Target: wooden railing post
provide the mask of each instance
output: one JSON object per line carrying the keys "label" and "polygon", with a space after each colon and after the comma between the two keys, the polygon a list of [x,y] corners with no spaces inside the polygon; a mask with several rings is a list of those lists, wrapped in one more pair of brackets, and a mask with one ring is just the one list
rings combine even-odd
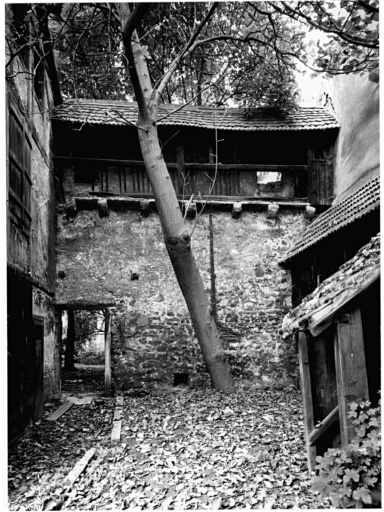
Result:
{"label": "wooden railing post", "polygon": [[209,222],[210,244],[210,264],[211,286],[211,303],[212,315],[216,323],[217,321],[217,313],[216,290],[216,277],[215,273],[214,254],[213,225],[212,216],[213,215],[209,214]]}
{"label": "wooden railing post", "polygon": [[352,419],[348,417],[349,408],[349,404],[355,401],[365,401],[369,399],[368,383],[365,354],[361,312],[359,308],[355,308],[349,314],[340,316],[338,319],[334,345],[335,351],[336,375],[339,407],[340,425],[341,443],[344,448],[355,436],[355,432]]}
{"label": "wooden railing post", "polygon": [[105,322],[105,395],[109,395],[111,391],[111,315],[109,310],[104,310]]}
{"label": "wooden railing post", "polygon": [[312,395],[310,371],[308,355],[308,341],[306,332],[302,331],[298,331],[298,347],[299,363],[301,379],[301,388],[303,400],[305,433],[306,441],[308,467],[309,471],[314,470],[316,463],[316,446],[311,445],[309,437],[314,429],[314,416]]}

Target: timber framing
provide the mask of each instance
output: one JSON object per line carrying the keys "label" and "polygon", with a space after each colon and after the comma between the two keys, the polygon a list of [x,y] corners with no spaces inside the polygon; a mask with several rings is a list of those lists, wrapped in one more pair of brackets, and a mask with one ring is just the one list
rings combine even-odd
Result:
{"label": "timber framing", "polygon": [[[194,163],[184,161],[184,152],[179,149],[177,156],[177,162],[167,162],[167,168],[174,169],[179,169],[182,163],[183,169],[191,170],[214,171],[217,166],[218,171],[223,170],[255,171],[268,172],[307,172],[308,166],[304,164],[294,164],[290,165],[280,164],[226,164],[218,163],[217,165],[213,163]],[[135,166],[144,168],[144,162],[139,160],[111,159],[84,157],[60,156],[56,156],[52,159],[57,162],[78,163],[85,163],[109,165]],[[178,148],[183,148],[179,146]]]}
{"label": "timber framing", "polygon": [[347,446],[356,435],[353,420],[349,415],[350,404],[368,401],[376,405],[378,399],[378,393],[380,386],[379,376],[380,372],[379,364],[372,362],[372,358],[380,359],[380,330],[378,322],[379,294],[380,290],[380,234],[376,234],[369,243],[361,247],[353,258],[343,264],[337,272],[324,281],[296,308],[289,313],[285,320],[285,334],[294,332],[297,337],[304,411],[304,419],[309,470],[315,469],[317,455],[323,455],[328,448]]}

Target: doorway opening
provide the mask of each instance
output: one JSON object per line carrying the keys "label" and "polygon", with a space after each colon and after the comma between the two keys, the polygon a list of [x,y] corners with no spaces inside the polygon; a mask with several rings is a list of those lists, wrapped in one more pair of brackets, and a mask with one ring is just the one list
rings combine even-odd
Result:
{"label": "doorway opening", "polygon": [[82,305],[68,303],[64,305],[56,305],[56,320],[60,326],[58,330],[59,334],[57,342],[60,348],[61,389],[63,393],[83,395],[94,393],[108,395],[112,393],[111,362],[111,310],[112,304]]}
{"label": "doorway opening", "polygon": [[187,385],[189,384],[189,374],[187,373],[175,373],[174,376],[174,382],[173,384],[174,386]]}

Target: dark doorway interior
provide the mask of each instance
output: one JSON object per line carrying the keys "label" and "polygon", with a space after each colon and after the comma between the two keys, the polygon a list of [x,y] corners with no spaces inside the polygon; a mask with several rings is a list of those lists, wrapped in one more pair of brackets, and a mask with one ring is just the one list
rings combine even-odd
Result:
{"label": "dark doorway interior", "polygon": [[189,374],[187,373],[175,373],[174,376],[174,386],[184,385],[188,385],[189,381]]}

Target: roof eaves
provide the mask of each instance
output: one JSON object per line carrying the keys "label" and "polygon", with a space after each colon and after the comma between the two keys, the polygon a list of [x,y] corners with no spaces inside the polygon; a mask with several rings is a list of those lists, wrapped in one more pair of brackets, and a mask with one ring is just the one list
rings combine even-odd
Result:
{"label": "roof eaves", "polygon": [[[311,248],[322,240],[358,220],[374,210],[380,208],[380,197],[369,204],[361,211],[348,218],[343,221],[336,223],[325,232],[319,235],[313,240],[302,245],[290,252],[282,259],[278,261],[278,264],[284,268],[288,267],[293,258]],[[333,208],[339,207],[342,203],[336,203],[336,204],[318,217],[307,229],[303,234],[301,238],[303,238],[308,231],[320,224],[321,220],[326,217]],[[349,196],[343,200],[347,202],[350,196]]]}

